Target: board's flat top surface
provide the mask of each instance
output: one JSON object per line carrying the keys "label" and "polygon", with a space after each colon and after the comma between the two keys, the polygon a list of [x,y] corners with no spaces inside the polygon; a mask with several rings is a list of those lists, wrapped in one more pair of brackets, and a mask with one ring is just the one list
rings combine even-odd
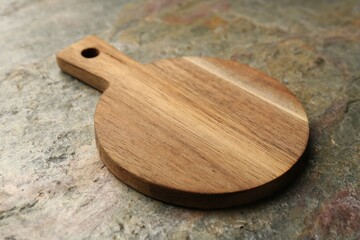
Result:
{"label": "board's flat top surface", "polygon": [[[248,67],[229,61],[207,58],[190,57],[159,61],[146,67],[152,69],[145,74],[138,74],[131,79],[105,91],[98,105],[95,117],[95,126],[99,142],[112,159],[125,169],[149,182],[188,192],[209,193],[220,193],[235,192],[260,186],[277,178],[290,169],[297,161],[305,149],[308,137],[308,124],[306,114],[297,100],[287,89],[276,81]],[[148,80],[153,77],[153,81]]]}

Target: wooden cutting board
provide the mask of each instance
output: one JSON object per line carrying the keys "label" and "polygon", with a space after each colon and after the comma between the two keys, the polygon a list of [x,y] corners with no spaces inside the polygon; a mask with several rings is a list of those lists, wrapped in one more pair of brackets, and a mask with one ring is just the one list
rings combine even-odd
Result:
{"label": "wooden cutting board", "polygon": [[92,86],[103,92],[95,111],[95,128],[97,145],[101,158],[110,171],[126,184],[147,195],[160,200],[178,205],[201,208],[219,208],[248,203],[264,197],[274,192],[286,183],[294,173],[307,144],[309,132],[309,128],[307,116],[299,101],[287,88],[277,81],[257,70],[233,61],[202,57],[184,57],[157,61],[147,65],[141,64],[128,57],[95,36],[90,36],[57,53],[57,63],[63,71]]}

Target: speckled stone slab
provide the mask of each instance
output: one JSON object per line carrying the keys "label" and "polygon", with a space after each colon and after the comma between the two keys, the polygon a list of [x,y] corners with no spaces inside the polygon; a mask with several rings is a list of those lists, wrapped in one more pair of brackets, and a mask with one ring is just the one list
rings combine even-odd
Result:
{"label": "speckled stone slab", "polygon": [[[206,1],[172,0],[124,1],[114,0],[102,1],[88,0],[72,1],[8,0],[0,3],[0,239],[253,239],[360,239],[360,2],[356,0],[332,1],[246,1],[212,0]],[[102,163],[97,153],[94,137],[93,115],[100,93],[59,71],[54,60],[54,53],[89,34],[96,34],[132,57],[144,63],[179,56],[211,56],[235,60],[259,69],[278,79],[297,95],[308,113],[311,127],[310,143],[306,155],[305,172],[288,187],[271,197],[251,205],[226,210],[204,211],[176,207],[153,200],[129,188],[112,176]]]}

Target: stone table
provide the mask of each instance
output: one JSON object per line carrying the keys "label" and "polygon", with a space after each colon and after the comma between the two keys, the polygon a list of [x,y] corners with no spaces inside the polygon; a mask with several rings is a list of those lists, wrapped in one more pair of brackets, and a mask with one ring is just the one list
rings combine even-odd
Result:
{"label": "stone table", "polygon": [[[103,0],[55,1],[33,0],[4,0],[0,6],[0,238],[6,239],[256,239],[360,239],[360,0],[335,1],[247,0],[236,1],[224,0],[197,1],[191,0],[151,0],[145,1]],[[311,135],[303,172],[287,187],[269,198],[250,205],[225,210],[205,211],[182,208],[162,203],[138,193],[117,180],[103,165],[98,155],[94,139],[93,116],[100,93],[60,72],[56,64],[54,53],[88,34],[97,34],[130,56],[144,63],[163,58],[187,55],[223,57],[251,65],[278,79],[296,94],[309,114]]]}

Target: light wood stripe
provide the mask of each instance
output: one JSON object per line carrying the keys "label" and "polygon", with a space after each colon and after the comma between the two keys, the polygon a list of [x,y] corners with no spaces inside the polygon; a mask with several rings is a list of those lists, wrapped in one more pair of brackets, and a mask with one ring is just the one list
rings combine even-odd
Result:
{"label": "light wood stripe", "polygon": [[252,85],[245,84],[244,81],[241,81],[241,75],[234,75],[227,71],[225,71],[221,68],[211,63],[205,59],[196,58],[192,57],[183,57],[188,61],[205,70],[212,74],[213,74],[231,83],[236,85],[256,97],[274,106],[279,109],[288,113],[300,119],[305,122],[308,122],[306,115],[298,113],[299,112],[292,110],[294,109],[289,108],[285,102],[271,101],[267,97],[263,97],[267,95],[262,89],[257,89],[250,86]]}

